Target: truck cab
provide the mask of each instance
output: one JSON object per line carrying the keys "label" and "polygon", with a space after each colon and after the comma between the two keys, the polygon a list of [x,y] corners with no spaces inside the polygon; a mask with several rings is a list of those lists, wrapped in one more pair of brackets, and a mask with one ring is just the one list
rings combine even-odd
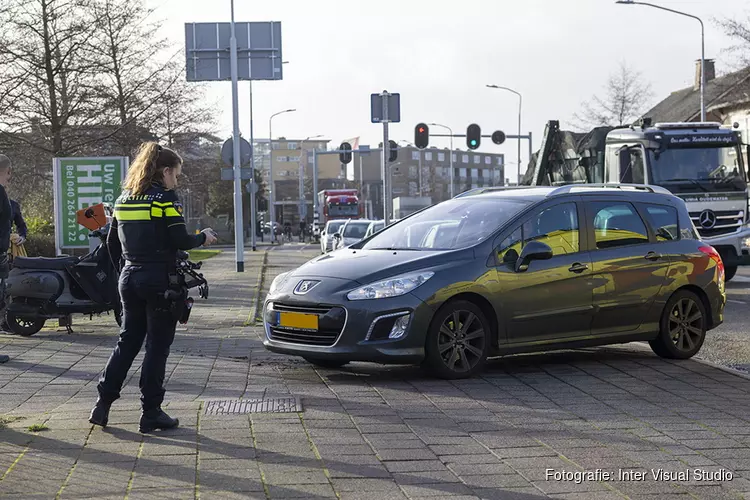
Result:
{"label": "truck cab", "polygon": [[704,241],[718,250],[725,264],[727,280],[735,274],[738,266],[750,264],[750,208],[748,200],[748,175],[744,164],[742,143],[738,132],[715,123],[658,123],[652,126],[647,119],[642,125],[613,129],[607,134],[604,150],[604,158],[590,174],[593,182],[644,184],[662,186],[685,201],[694,225]]}

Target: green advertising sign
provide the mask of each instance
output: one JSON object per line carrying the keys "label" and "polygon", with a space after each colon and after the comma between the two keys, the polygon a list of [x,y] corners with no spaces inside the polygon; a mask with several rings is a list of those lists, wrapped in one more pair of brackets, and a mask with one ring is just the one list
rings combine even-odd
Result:
{"label": "green advertising sign", "polygon": [[112,206],[121,192],[121,187],[128,165],[128,157],[103,157],[101,158],[55,158],[53,164],[56,240],[58,251],[62,249],[89,248],[89,231],[77,223],[76,212],[81,209],[104,202]]}

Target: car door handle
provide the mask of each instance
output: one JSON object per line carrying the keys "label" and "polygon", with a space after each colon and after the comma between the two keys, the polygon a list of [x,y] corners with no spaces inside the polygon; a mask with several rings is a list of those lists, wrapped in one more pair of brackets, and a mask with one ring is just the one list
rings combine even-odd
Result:
{"label": "car door handle", "polygon": [[661,259],[662,255],[658,253],[651,251],[646,254],[644,258],[651,261],[655,261]]}
{"label": "car door handle", "polygon": [[570,272],[576,273],[580,273],[588,269],[589,267],[588,265],[579,263],[574,263],[569,269]]}

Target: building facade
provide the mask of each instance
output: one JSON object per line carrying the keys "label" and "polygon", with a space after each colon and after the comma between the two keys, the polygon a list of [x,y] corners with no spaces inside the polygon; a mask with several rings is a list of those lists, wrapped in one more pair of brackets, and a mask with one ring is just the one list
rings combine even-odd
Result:
{"label": "building facade", "polygon": [[[376,150],[364,155],[353,151],[352,161],[345,165],[340,162],[339,154],[327,151],[330,141],[325,139],[299,140],[281,138],[273,140],[273,149],[269,148],[268,139],[256,141],[256,167],[262,171],[266,186],[271,187],[269,164],[273,162],[273,186],[275,190],[276,222],[283,223],[289,221],[295,228],[301,219],[311,223],[313,219],[313,200],[316,195],[313,191],[313,166],[317,157],[317,192],[327,189],[358,189],[368,218],[380,220],[383,216],[383,182],[381,172],[381,152]],[[450,150],[433,148],[422,150],[410,146],[399,148],[397,160],[389,164],[391,191],[388,197],[389,201],[399,197],[429,197],[434,204],[450,198]],[[453,150],[454,179],[454,194],[478,187],[504,185],[504,155],[474,151]]]}

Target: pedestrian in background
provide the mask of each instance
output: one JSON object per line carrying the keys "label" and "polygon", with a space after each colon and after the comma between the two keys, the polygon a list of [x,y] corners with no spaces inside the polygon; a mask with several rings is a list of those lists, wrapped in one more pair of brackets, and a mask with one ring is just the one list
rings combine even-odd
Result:
{"label": "pedestrian in background", "polygon": [[143,144],[127,173],[122,194],[115,203],[114,215],[106,243],[113,262],[118,263],[124,258],[125,264],[120,273],[119,290],[123,308],[123,317],[120,337],[107,363],[97,388],[99,397],[91,413],[89,422],[106,427],[111,405],[119,397],[124,382],[135,358],[146,339],[146,351],[141,370],[140,382],[142,413],[139,426],[140,433],[172,428],[179,424],[178,419],[169,417],[161,408],[165,393],[164,384],[166,363],[175,334],[178,317],[175,312],[181,304],[166,299],[166,293],[177,279],[176,272],[177,252],[216,242],[215,232],[209,228],[196,235],[189,234],[182,213],[182,207],[175,193],[182,167],[182,159],[176,152],[152,142]]}

